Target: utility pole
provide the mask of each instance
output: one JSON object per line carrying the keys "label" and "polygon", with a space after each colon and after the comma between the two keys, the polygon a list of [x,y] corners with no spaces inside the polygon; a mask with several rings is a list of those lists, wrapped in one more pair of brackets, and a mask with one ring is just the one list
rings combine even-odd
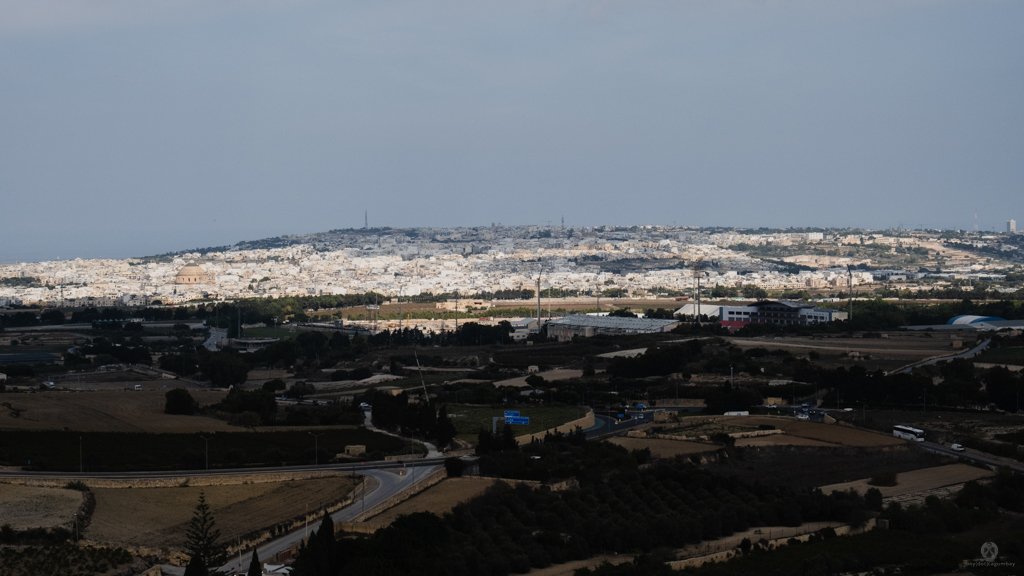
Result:
{"label": "utility pole", "polygon": [[853,313],[853,283],[852,268],[849,264],[848,267],[849,291],[849,307],[848,320],[852,325]]}
{"label": "utility pole", "polygon": [[80,449],[80,474],[82,474],[84,470],[83,452],[82,449],[82,438],[80,435],[79,439]]}
{"label": "utility pole", "polygon": [[539,337],[540,332],[541,322],[541,286],[542,266],[538,269],[537,288],[537,332]]}
{"label": "utility pole", "polygon": [[693,265],[693,271],[697,278],[697,291],[696,296],[697,302],[696,319],[698,328],[701,327],[701,299],[700,280],[703,273],[705,263],[704,262],[703,258],[698,258]]}

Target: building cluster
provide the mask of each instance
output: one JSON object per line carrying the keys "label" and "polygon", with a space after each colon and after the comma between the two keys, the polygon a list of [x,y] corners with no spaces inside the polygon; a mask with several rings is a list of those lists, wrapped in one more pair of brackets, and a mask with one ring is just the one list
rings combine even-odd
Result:
{"label": "building cluster", "polygon": [[[329,295],[375,292],[390,296],[455,293],[467,295],[536,288],[539,275],[542,290],[553,288],[563,294],[596,294],[616,289],[634,295],[693,293],[696,282],[695,267],[701,269],[701,286],[756,287],[767,290],[804,289],[840,290],[877,281],[876,272],[862,269],[849,273],[846,267],[858,263],[824,253],[787,257],[785,261],[813,268],[789,273],[787,264],[748,256],[749,246],[806,244],[810,246],[855,243],[912,245],[944,242],[937,238],[893,237],[882,234],[837,235],[820,232],[766,233],[658,226],[576,228],[493,225],[489,227],[443,229],[347,230],[246,242],[214,251],[122,260],[68,260],[0,265],[0,279],[32,279],[32,283],[0,282],[0,305],[35,305],[71,307],[172,305],[204,299]],[[986,265],[965,259],[943,273],[957,277],[985,273]],[[998,247],[1001,239],[984,236],[970,241]],[[909,277],[914,271],[886,271],[886,278]]]}

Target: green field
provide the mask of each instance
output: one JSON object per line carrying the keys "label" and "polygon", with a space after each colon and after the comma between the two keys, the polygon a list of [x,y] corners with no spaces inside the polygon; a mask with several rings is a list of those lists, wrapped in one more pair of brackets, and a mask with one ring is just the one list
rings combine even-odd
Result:
{"label": "green field", "polygon": [[989,349],[972,359],[974,362],[1018,365],[1024,365],[1024,347],[1006,347],[1000,348]]}
{"label": "green field", "polygon": [[[493,417],[503,417],[504,410],[518,410],[521,416],[530,418],[530,425],[516,425],[511,428],[516,436],[540,432],[566,423],[584,416],[586,409],[582,407],[568,406],[513,406],[509,408],[461,404],[449,404],[447,408],[449,416],[456,428],[460,439],[475,443],[480,427],[491,430]],[[505,424],[499,419],[498,426],[499,434]]]}
{"label": "green field", "polygon": [[[198,434],[165,434],[41,431],[5,431],[0,436],[0,464],[56,471],[78,471],[80,465],[87,471],[182,470],[203,469],[206,465],[206,442]],[[401,439],[359,428],[324,430],[317,440],[304,431],[262,432],[219,432],[208,436],[209,468],[226,468],[307,464],[316,460],[314,446],[319,448],[319,462],[325,462],[344,451],[346,445],[366,445],[366,460],[380,459],[387,455],[408,452],[408,444]],[[81,461],[79,449],[81,441]]]}

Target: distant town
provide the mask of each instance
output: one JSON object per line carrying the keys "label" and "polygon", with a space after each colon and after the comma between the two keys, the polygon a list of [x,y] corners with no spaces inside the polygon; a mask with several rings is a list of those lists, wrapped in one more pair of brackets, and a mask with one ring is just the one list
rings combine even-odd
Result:
{"label": "distant town", "polygon": [[787,292],[820,297],[857,290],[859,295],[903,296],[952,288],[969,297],[979,283],[994,292],[1017,292],[1024,277],[1024,238],[1010,219],[1005,232],[918,230],[738,229],[649,226],[614,227],[512,226],[495,225],[469,228],[353,229],[241,242],[236,245],[125,259],[66,260],[0,265],[0,306],[82,307],[176,305],[199,301],[373,293],[395,298],[458,293],[469,297],[536,288],[539,279],[546,296],[693,297],[699,274],[703,288],[722,298],[758,294],[755,288],[780,296]]}

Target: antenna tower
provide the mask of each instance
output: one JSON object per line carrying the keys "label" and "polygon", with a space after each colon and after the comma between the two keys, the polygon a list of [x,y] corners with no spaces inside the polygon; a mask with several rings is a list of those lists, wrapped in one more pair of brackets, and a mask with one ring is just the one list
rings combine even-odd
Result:
{"label": "antenna tower", "polygon": [[368,211],[364,211],[364,229],[368,229]]}
{"label": "antenna tower", "polygon": [[977,212],[975,212],[974,215],[974,232],[977,233],[979,229],[978,226],[978,219]]}

